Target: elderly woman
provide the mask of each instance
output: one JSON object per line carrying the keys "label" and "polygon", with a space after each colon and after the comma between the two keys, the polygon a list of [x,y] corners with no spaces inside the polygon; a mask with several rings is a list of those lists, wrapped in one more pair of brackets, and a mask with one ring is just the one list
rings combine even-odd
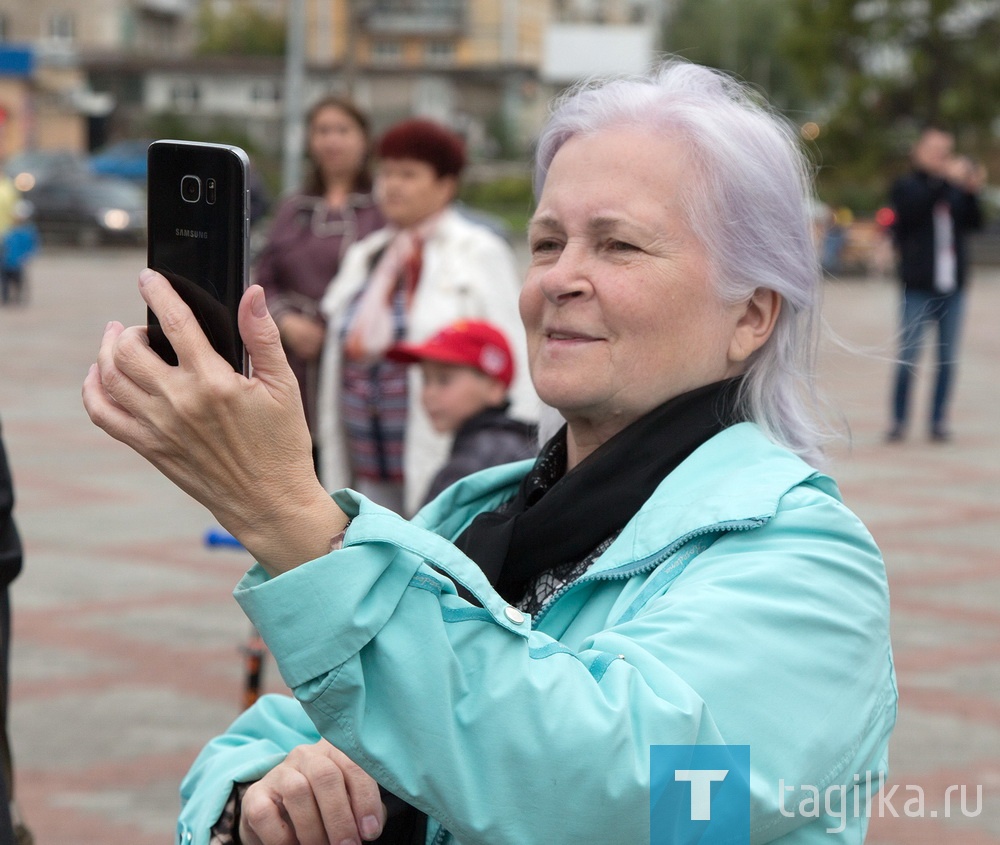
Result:
{"label": "elderly woman", "polygon": [[140,277],[143,296],[164,322],[182,364],[174,372],[148,351],[143,331],[111,323],[85,387],[85,404],[96,423],[143,454],[214,513],[259,560],[237,588],[236,597],[268,642],[296,699],[267,696],[202,753],[183,786],[181,838],[204,844],[230,801],[243,844],[357,842],[378,836],[384,820],[376,783],[427,814],[426,842],[495,845],[535,843],[637,843],[655,841],[681,841],[695,816],[705,819],[706,778],[726,777],[729,766],[710,765],[695,785],[692,764],[670,770],[689,792],[674,812],[651,814],[667,784],[652,761],[656,747],[750,746],[749,771],[731,780],[749,819],[728,823],[725,842],[860,842],[866,829],[865,796],[883,775],[896,705],[884,564],[871,537],[817,466],[821,432],[811,391],[821,281],[809,230],[806,175],[793,132],[726,76],[672,61],[650,76],[579,88],[560,103],[539,141],[538,200],[529,235],[532,260],[521,298],[532,378],[540,396],[567,420],[536,460],[484,471],[454,485],[408,522],[346,489],[329,498],[312,474],[295,390],[259,289],[244,297],[240,324],[256,368],[249,382],[226,370],[163,279],[145,270]]}
{"label": "elderly woman", "polygon": [[449,438],[437,433],[419,401],[420,377],[413,367],[386,359],[386,352],[397,341],[421,342],[460,318],[488,318],[516,343],[519,374],[511,388],[512,414],[532,422],[539,414],[524,358],[524,334],[517,308],[520,287],[514,254],[504,239],[451,208],[465,164],[465,145],[455,133],[433,121],[416,117],[391,126],[376,143],[375,196],[389,225],[357,243],[347,254],[321,305],[329,330],[321,359],[319,411],[320,478],[328,489],[350,486],[380,504],[409,516],[425,500],[429,484],[448,456]]}

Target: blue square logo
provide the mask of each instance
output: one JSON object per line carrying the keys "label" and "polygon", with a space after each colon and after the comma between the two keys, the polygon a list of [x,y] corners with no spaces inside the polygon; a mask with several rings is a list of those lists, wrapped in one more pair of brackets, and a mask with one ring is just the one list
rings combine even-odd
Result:
{"label": "blue square logo", "polygon": [[750,839],[750,747],[746,745],[659,745],[651,747],[650,829],[651,845],[749,845]]}

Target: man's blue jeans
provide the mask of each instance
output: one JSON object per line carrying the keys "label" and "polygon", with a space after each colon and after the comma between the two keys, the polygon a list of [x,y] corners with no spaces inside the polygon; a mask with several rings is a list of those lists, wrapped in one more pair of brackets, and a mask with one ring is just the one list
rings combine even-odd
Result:
{"label": "man's blue jeans", "polygon": [[937,366],[930,421],[932,431],[944,430],[956,362],[963,306],[963,293],[940,294],[917,291],[904,291],[902,299],[899,359],[896,375],[893,410],[894,422],[897,428],[904,427],[908,417],[911,381],[922,346],[925,332],[928,326],[934,324],[937,333],[936,356]]}

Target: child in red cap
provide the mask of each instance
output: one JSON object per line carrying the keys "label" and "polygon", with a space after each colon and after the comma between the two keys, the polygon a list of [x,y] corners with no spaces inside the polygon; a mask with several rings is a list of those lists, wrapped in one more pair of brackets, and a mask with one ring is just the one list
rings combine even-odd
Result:
{"label": "child in red cap", "polygon": [[387,357],[396,361],[420,364],[423,378],[421,401],[436,431],[455,434],[449,458],[433,479],[423,501],[428,502],[457,480],[476,471],[500,464],[534,457],[537,450],[535,426],[508,416],[509,401],[507,395],[514,374],[513,359],[508,342],[499,330],[487,322],[474,320],[461,320],[447,327],[421,344],[398,343],[388,351]]}

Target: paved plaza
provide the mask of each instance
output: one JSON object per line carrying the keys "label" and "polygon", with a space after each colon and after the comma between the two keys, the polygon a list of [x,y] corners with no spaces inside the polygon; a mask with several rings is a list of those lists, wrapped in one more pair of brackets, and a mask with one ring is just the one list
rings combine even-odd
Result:
{"label": "paved plaza", "polygon": [[[0,415],[18,496],[16,515],[26,546],[25,571],[13,586],[12,731],[20,803],[39,845],[163,845],[172,841],[179,781],[202,745],[240,712],[248,624],[229,594],[248,563],[243,552],[205,548],[203,538],[213,519],[138,457],[91,425],[82,407],[79,389],[108,319],[142,323],[145,314],[135,283],[145,259],[140,251],[107,249],[84,253],[67,249],[47,251],[33,264],[30,305],[0,310]],[[899,725],[893,740],[889,803],[874,806],[869,845],[1000,845],[1000,303],[1000,268],[977,268],[971,289],[954,412],[954,442],[934,445],[926,440],[927,366],[922,368],[917,397],[919,416],[907,442],[883,444],[896,305],[896,286],[886,278],[838,280],[827,283],[825,316],[844,343],[823,345],[821,382],[851,430],[851,445],[834,449],[832,467],[848,503],[870,527],[885,553],[892,592],[894,642],[901,697]],[[265,687],[283,690],[273,666],[267,665]]]}

